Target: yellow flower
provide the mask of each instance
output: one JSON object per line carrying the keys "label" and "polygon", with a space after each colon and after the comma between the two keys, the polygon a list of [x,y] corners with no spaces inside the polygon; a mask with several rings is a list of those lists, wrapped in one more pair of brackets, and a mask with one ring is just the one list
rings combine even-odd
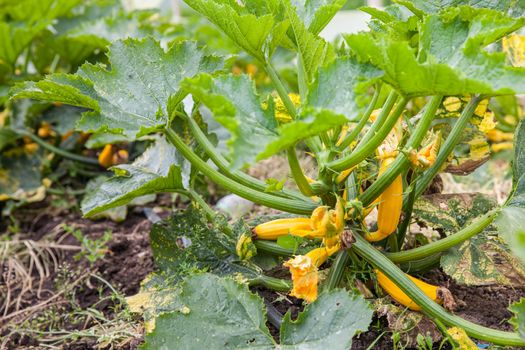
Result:
{"label": "yellow flower", "polygon": [[[289,114],[286,107],[280,97],[274,97],[275,107],[275,116],[278,121],[282,123],[286,123],[291,121],[293,119],[292,118]],[[298,107],[300,104],[300,96],[295,93],[291,93],[287,96],[289,96],[294,105],[294,106]]]}
{"label": "yellow flower", "polygon": [[517,67],[521,67],[525,66],[525,36],[523,35],[513,34],[503,38],[502,42],[502,46],[503,50],[507,55],[512,65]]}
{"label": "yellow flower", "polygon": [[293,288],[289,295],[303,299],[308,302],[312,302],[317,298],[319,277],[318,272],[318,267],[322,265],[328,258],[331,255],[339,250],[339,245],[338,245],[331,249],[323,247],[314,249],[305,255],[298,255],[287,261],[282,265],[289,268],[292,276]]}
{"label": "yellow flower", "polygon": [[425,169],[433,165],[436,159],[441,143],[441,133],[439,132],[434,134],[430,138],[430,142],[419,151],[415,153],[415,151],[411,152],[409,156],[412,164],[419,168]]}
{"label": "yellow flower", "polygon": [[458,97],[450,96],[452,97],[448,97],[443,101],[443,105],[446,111],[451,112],[456,112],[460,109],[462,105],[461,101]]}

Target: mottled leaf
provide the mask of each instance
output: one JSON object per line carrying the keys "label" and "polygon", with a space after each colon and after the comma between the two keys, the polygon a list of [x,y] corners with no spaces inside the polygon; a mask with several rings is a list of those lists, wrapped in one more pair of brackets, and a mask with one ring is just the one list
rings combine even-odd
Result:
{"label": "mottled leaf", "polygon": [[96,189],[88,193],[83,200],[81,208],[85,216],[91,216],[107,209],[123,205],[140,196],[154,193],[176,191],[182,190],[188,186],[190,166],[172,145],[166,142],[163,137],[159,137],[156,142],[131,164],[124,164],[113,167],[115,174],[112,178],[104,182]]}
{"label": "mottled leaf", "polygon": [[91,132],[102,130],[108,130],[114,133],[120,133],[130,138],[136,138],[166,126],[169,116],[168,106],[174,106],[183,96],[179,89],[179,84],[181,80],[201,72],[213,71],[222,67],[221,59],[213,56],[206,56],[192,41],[175,44],[166,53],[155,40],[149,38],[144,40],[130,39],[116,42],[111,45],[108,56],[111,64],[111,71],[100,65],[85,64],[75,75],[54,74],[39,82],[29,82],[16,86],[12,91],[13,98],[31,98],[52,101],[57,101],[76,106],[88,108],[94,110],[84,114],[77,126],[80,130]]}
{"label": "mottled leaf", "polygon": [[46,191],[46,187],[41,176],[42,166],[42,155],[33,150],[29,150],[25,147],[11,149],[7,151],[2,151],[0,158],[0,201],[4,201],[10,199],[29,202],[40,201],[44,199]]}
{"label": "mottled leaf", "polygon": [[236,242],[234,238],[227,235],[216,225],[210,225],[204,213],[193,207],[184,211],[176,213],[169,219],[155,225],[152,229],[150,235],[151,245],[156,264],[161,270],[179,278],[192,271],[201,270],[212,272],[219,275],[228,275],[241,272],[246,278],[255,276],[254,271],[239,264],[235,249]]}
{"label": "mottled leaf", "polygon": [[209,274],[200,274],[189,278],[183,282],[178,298],[181,308],[176,311],[160,315],[155,321],[156,325],[152,333],[146,335],[145,343],[141,348],[146,349],[164,349],[175,345],[179,349],[274,349],[274,342],[266,325],[264,304],[262,299],[251,293],[246,285],[240,284],[229,278],[222,278]]}
{"label": "mottled leaf", "polygon": [[334,290],[320,295],[316,301],[306,306],[305,310],[299,315],[295,321],[291,321],[291,313],[287,312],[283,320],[280,335],[281,342],[280,349],[319,349],[323,348],[347,350],[351,348],[354,335],[367,330],[372,320],[373,310],[368,302],[359,294],[350,295],[346,290]]}
{"label": "mottled leaf", "polygon": [[520,261],[512,254],[507,246],[499,236],[495,232],[486,230],[467,241],[448,250],[445,253],[441,258],[441,266],[445,272],[460,284],[469,285],[489,285],[496,284],[512,286],[522,286],[525,282],[525,271]]}

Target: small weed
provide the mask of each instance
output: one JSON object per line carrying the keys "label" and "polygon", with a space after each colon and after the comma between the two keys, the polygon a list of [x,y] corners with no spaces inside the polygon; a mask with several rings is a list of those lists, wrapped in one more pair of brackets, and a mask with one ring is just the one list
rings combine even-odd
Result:
{"label": "small weed", "polygon": [[72,235],[80,242],[82,247],[82,251],[75,255],[74,259],[78,260],[84,257],[89,261],[91,265],[95,263],[98,260],[104,257],[108,250],[105,247],[108,242],[112,239],[112,230],[106,230],[102,237],[93,240],[89,238],[82,233],[80,229],[72,227],[73,226],[63,225],[64,230]]}

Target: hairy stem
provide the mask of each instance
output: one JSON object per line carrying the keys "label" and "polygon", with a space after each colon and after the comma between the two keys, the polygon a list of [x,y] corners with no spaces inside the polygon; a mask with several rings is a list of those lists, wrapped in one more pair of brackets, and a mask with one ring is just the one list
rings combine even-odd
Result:
{"label": "hairy stem", "polygon": [[475,96],[470,101],[463,111],[461,115],[454,125],[450,133],[447,137],[439,152],[435,162],[432,167],[427,170],[417,181],[416,196],[418,196],[422,194],[442,167],[457,144],[460,140],[464,131],[478,104],[481,100],[479,96]]}
{"label": "hairy stem", "polygon": [[191,148],[170,128],[166,128],[165,133],[167,138],[195,168],[201,172],[211,180],[231,192],[256,203],[287,212],[299,214],[308,215],[316,208],[316,204],[303,201],[283,198],[260,192],[246,186],[240,184],[236,181],[225,176],[210,166],[190,149]]}
{"label": "hairy stem", "polygon": [[329,290],[336,288],[339,284],[343,276],[344,269],[350,259],[350,256],[346,250],[343,250],[339,252],[330,268],[329,274],[326,283],[326,288]]}
{"label": "hairy stem", "polygon": [[[409,166],[410,161],[405,153],[400,153],[396,159],[382,175],[360,196],[360,200],[362,201],[364,206],[370,205],[394,180],[397,176]],[[405,149],[408,151],[418,148],[423,140],[434,118],[436,112],[442,100],[442,96],[434,96],[429,101],[426,106],[425,110],[414,132],[407,142]]]}
{"label": "hairy stem", "polygon": [[525,346],[525,339],[520,337],[518,333],[500,331],[481,326],[449,313],[442,307],[431,299],[404,274],[396,265],[359,235],[355,235],[356,242],[350,248],[386,275],[391,280],[418,305],[422,308],[423,312],[427,314],[432,318],[436,318],[448,326],[455,326],[464,329],[468,335],[478,339],[494,343],[500,345],[521,346]]}
{"label": "hairy stem", "polygon": [[17,133],[21,135],[26,136],[32,139],[33,141],[49,151],[58,155],[64,158],[72,160],[87,164],[100,166],[97,159],[83,156],[70,152],[54,146],[30,132],[23,130],[16,130]]}
{"label": "hairy stem", "polygon": [[402,98],[397,105],[393,112],[388,117],[382,126],[376,131],[374,131],[374,135],[364,142],[360,142],[359,146],[348,155],[346,156],[326,164],[327,168],[337,171],[342,171],[350,168],[358,164],[372,154],[384,140],[397,122],[408,101],[407,99]]}
{"label": "hairy stem", "polygon": [[478,218],[458,232],[447,237],[420,247],[395,253],[386,253],[385,255],[392,261],[396,263],[402,263],[422,259],[431,255],[445,251],[463,242],[481,232],[488,226],[490,225],[497,216],[500,210],[500,207]]}
{"label": "hairy stem", "polygon": [[[199,144],[214,163],[224,175],[246,186],[262,192],[264,192],[267,187],[265,183],[241,171],[230,170],[230,164],[221,154],[216,151],[213,145],[202,131],[193,118],[189,118],[184,115],[179,115],[187,120],[192,133]],[[284,189],[280,192],[271,193],[277,196],[291,198],[302,200],[310,200],[309,198],[304,196],[299,193],[286,189]]]}

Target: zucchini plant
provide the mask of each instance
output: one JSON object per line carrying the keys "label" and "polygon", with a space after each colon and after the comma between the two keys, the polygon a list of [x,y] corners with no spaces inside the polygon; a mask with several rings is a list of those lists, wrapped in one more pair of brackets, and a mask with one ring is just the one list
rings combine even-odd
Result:
{"label": "zucchini plant", "polygon": [[[107,65],[86,63],[74,74],[51,74],[42,80],[19,83],[10,90],[11,100],[26,98],[61,103],[88,109],[77,123],[78,131],[109,134],[128,141],[154,138],[154,144],[132,163],[113,166],[114,176],[86,195],[81,208],[87,218],[150,193],[173,192],[188,196],[218,228],[194,254],[216,263],[195,265],[213,271],[236,272],[251,285],[260,284],[312,302],[312,309],[318,308],[319,269],[332,255],[336,255],[322,288],[330,289],[339,286],[344,269],[369,267],[369,275],[398,303],[426,314],[445,326],[462,328],[471,337],[502,345],[525,346],[525,339],[518,333],[489,329],[453,315],[439,304],[452,309],[454,300],[446,289],[427,284],[403,273],[402,265],[427,266],[439,260],[441,254],[478,234],[495,222],[518,256],[523,257],[523,224],[515,221],[523,212],[523,123],[515,129],[514,191],[506,203],[478,217],[450,236],[412,249],[404,249],[406,235],[415,203],[450,162],[457,147],[470,132],[487,139],[497,139],[496,120],[488,105],[489,99],[525,93],[525,69],[518,56],[510,54],[501,42],[525,25],[525,18],[514,3],[456,1],[445,4],[401,0],[383,10],[364,8],[372,17],[369,31],[346,35],[339,46],[327,42],[319,35],[346,1],[336,0],[319,2],[288,0],[184,0],[193,9],[204,16],[264,70],[272,85],[270,91],[260,89],[250,74],[229,71],[229,60],[192,41],[178,41],[166,49],[153,38],[118,40],[110,45]],[[224,223],[217,224],[217,215],[194,188],[197,175],[203,175],[226,190],[258,204],[285,212],[288,216],[233,228]],[[209,310],[198,303],[199,284],[221,284],[221,293],[229,294],[235,287],[229,282],[215,282],[188,280],[180,293],[182,302],[177,308],[179,315],[161,316],[153,334],[146,339],[152,348],[186,337],[170,333],[169,323],[195,310]],[[284,152],[295,188],[270,185],[249,175],[243,170],[259,161]],[[291,271],[291,282],[262,275],[253,260],[259,253],[290,257],[283,265]],[[273,61],[280,52],[293,52],[295,79],[285,82]],[[217,147],[216,137],[207,130],[208,114],[229,133],[227,152]],[[298,346],[293,337],[306,329],[295,329],[289,318],[283,322],[281,345]],[[316,160],[317,178],[307,177],[299,162],[298,152],[304,152]],[[158,252],[184,254],[163,232],[153,248]],[[309,251],[289,249],[275,242],[290,235],[308,242]],[[189,270],[177,257],[161,261],[165,269]],[[266,331],[264,336],[254,335],[252,346],[273,347]],[[378,212],[377,228],[368,227],[364,219],[376,207]],[[353,330],[361,330],[370,323],[371,313],[362,311],[368,321]],[[239,291],[255,309],[252,298]],[[523,324],[523,313],[517,313],[518,324]],[[204,240],[202,234],[194,237],[195,242]],[[263,314],[253,311],[259,321]],[[196,332],[186,325],[183,331]],[[229,253],[233,245],[236,257]]]}

